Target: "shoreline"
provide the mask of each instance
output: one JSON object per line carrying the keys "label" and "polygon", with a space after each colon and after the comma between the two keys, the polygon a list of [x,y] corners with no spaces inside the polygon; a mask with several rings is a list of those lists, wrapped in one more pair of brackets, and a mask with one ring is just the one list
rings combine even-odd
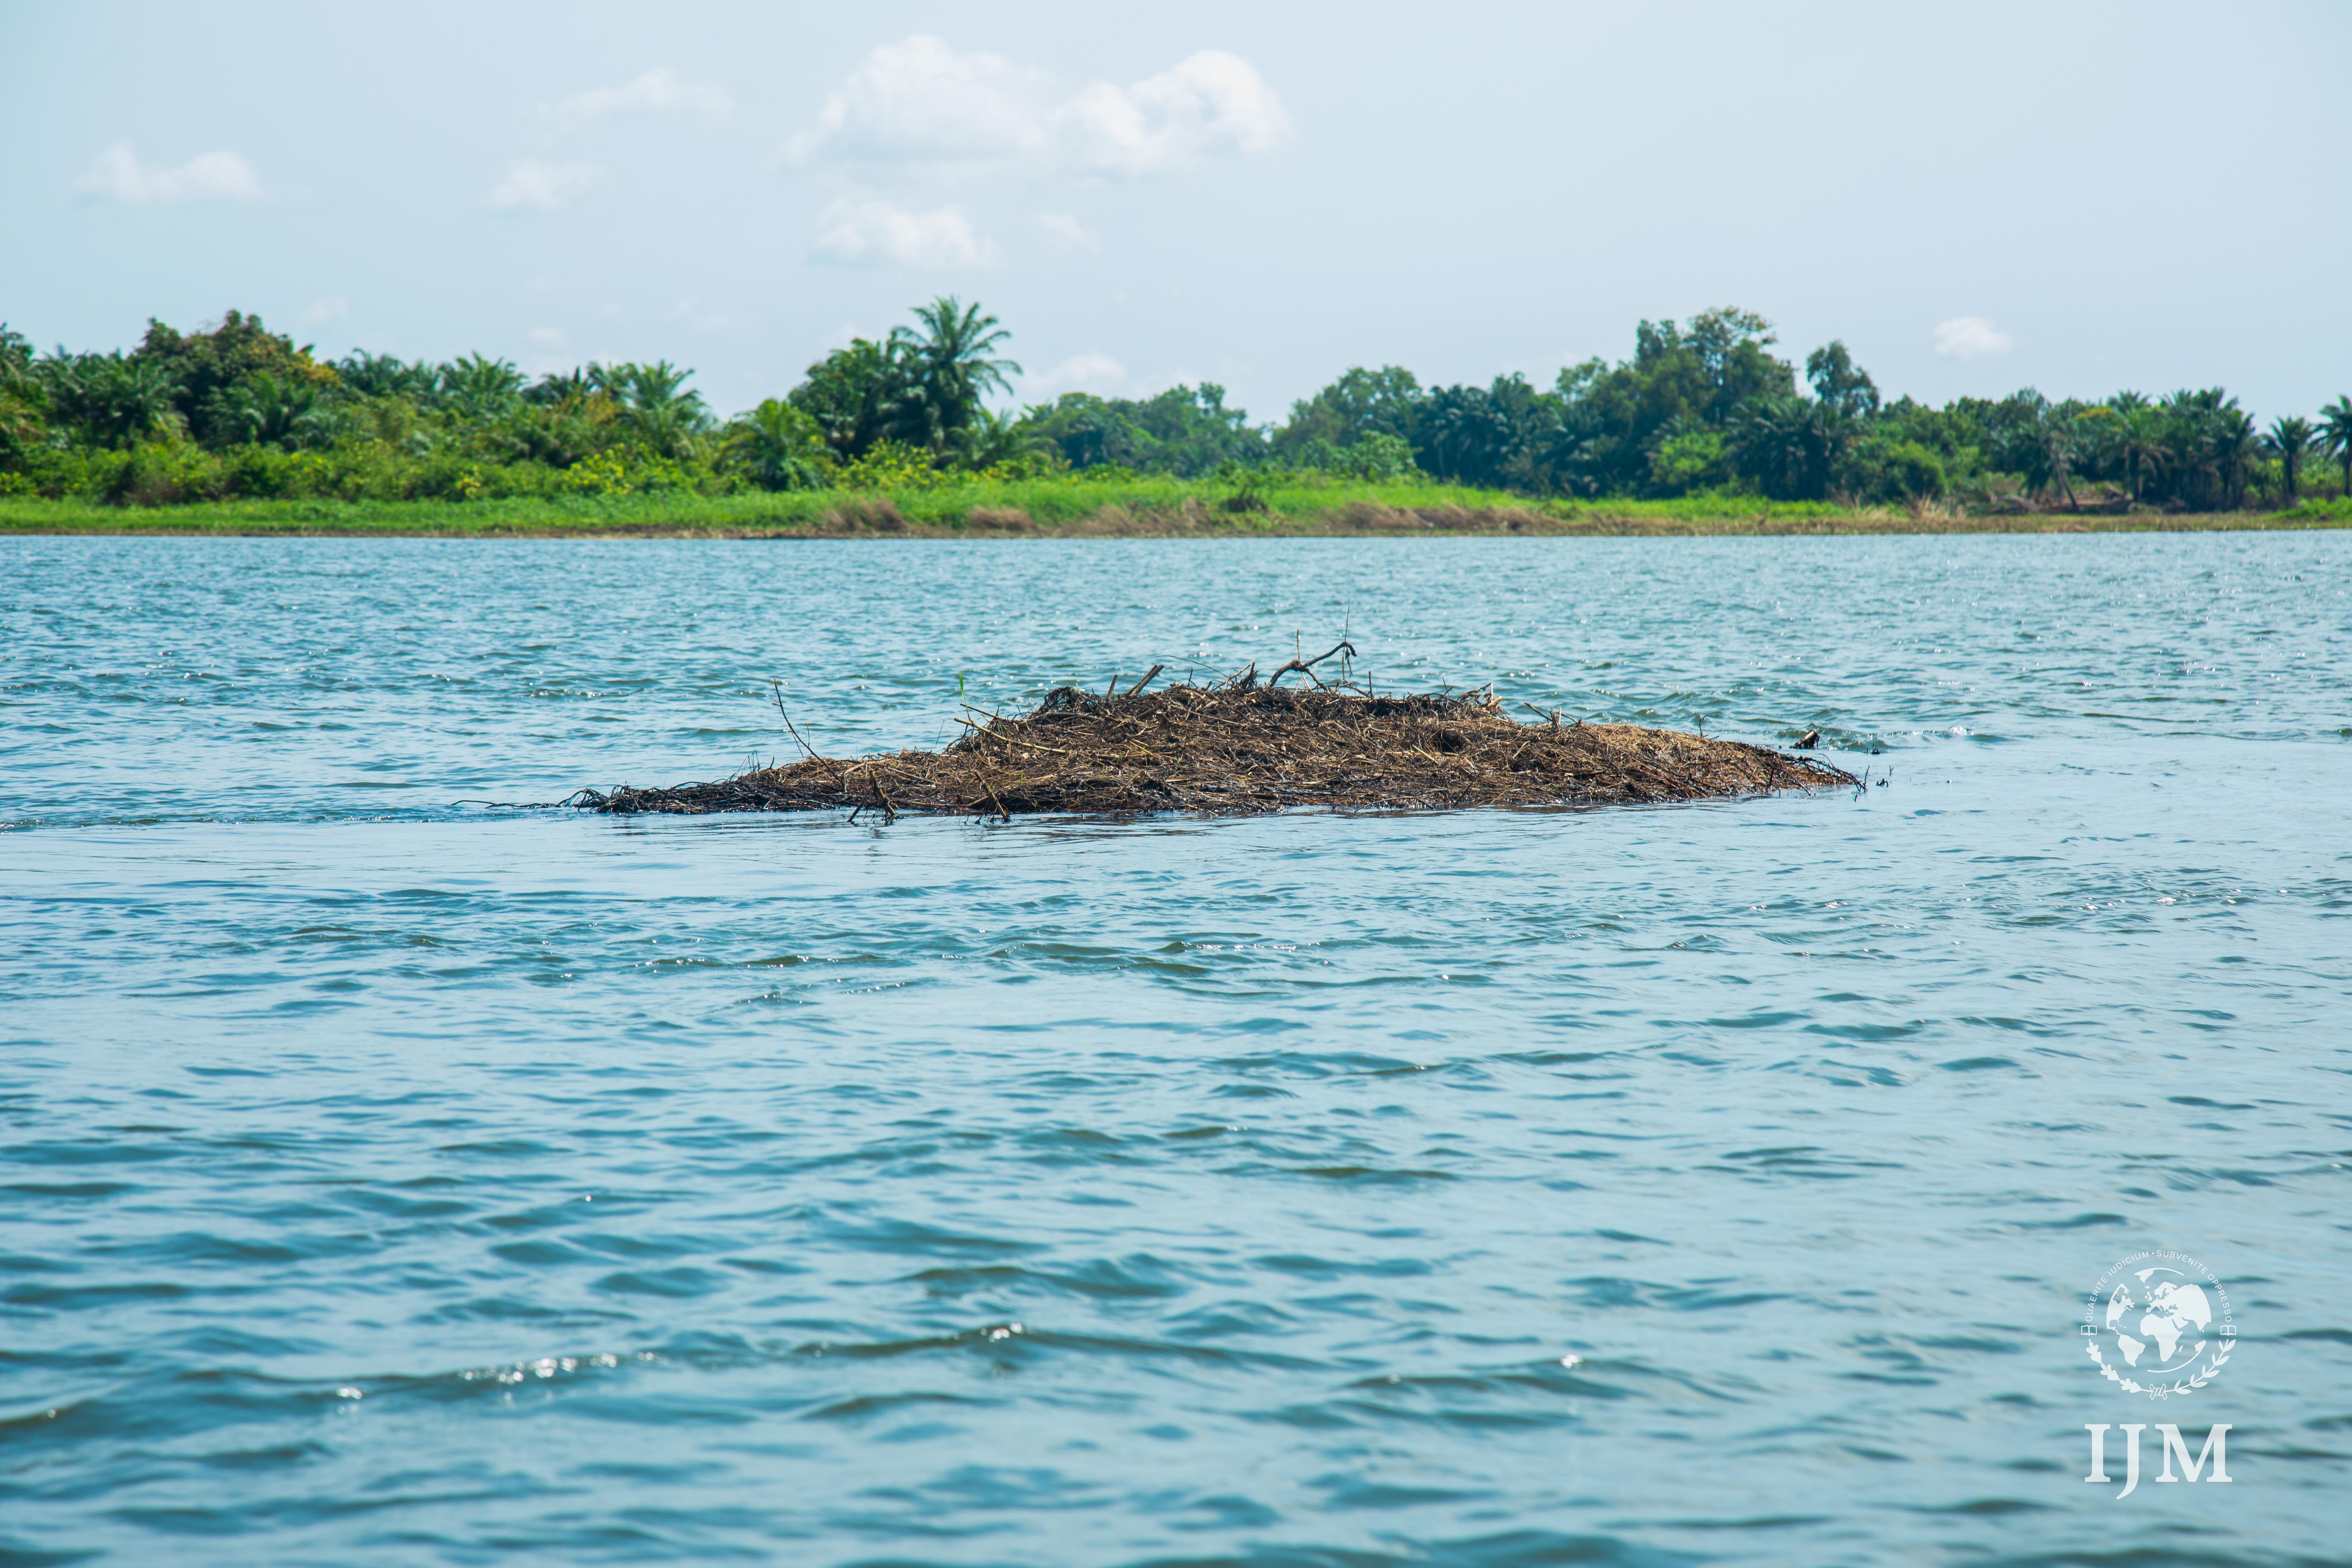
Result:
{"label": "shoreline", "polygon": [[2290,531],[2352,528],[2352,511],[2196,513],[2057,511],[1987,515],[1769,504],[1710,511],[1682,502],[1534,502],[1479,496],[1475,504],[1397,505],[1369,497],[1332,504],[1231,513],[1185,495],[1171,504],[1139,504],[1125,498],[1057,518],[1001,506],[922,507],[919,498],[856,494],[776,507],[734,497],[574,510],[535,501],[350,503],[303,500],[205,503],[152,510],[18,499],[0,500],[0,537],[293,537],[496,539],[948,540],[1504,537],[1669,537]]}

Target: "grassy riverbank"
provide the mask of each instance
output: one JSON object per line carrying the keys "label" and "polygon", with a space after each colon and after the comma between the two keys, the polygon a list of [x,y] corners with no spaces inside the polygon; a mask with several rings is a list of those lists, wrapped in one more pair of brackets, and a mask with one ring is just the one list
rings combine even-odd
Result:
{"label": "grassy riverbank", "polygon": [[1955,511],[1697,497],[1675,500],[1532,500],[1503,491],[1430,483],[1314,484],[1241,493],[1219,483],[1148,479],[1123,482],[983,482],[888,492],[805,491],[709,497],[685,492],[630,496],[458,501],[244,500],[141,509],[26,498],[0,499],[0,534],[104,534],[277,536],[871,538],[1146,537],[1485,534],[1627,535],[2194,531],[2352,527],[2352,507],[2333,501],[2278,513],[2048,512],[1977,516]]}

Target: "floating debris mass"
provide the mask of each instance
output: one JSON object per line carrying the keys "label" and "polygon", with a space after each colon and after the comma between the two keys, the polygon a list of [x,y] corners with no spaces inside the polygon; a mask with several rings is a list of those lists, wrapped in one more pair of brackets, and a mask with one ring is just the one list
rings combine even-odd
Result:
{"label": "floating debris mass", "polygon": [[[609,814],[840,810],[960,815],[1187,813],[1232,816],[1307,806],[1337,809],[1532,808],[1722,798],[1858,783],[1840,768],[1759,746],[1632,725],[1513,720],[1489,688],[1461,694],[1376,695],[1345,682],[1325,687],[1313,672],[1316,661],[1293,660],[1262,684],[1254,667],[1214,687],[1178,685],[1145,692],[1158,668],[1126,691],[1055,688],[1024,718],[971,710],[965,735],[939,752],[913,750],[843,760],[809,753],[800,761],[709,783],[577,793],[568,804]],[[1286,688],[1276,682],[1295,669],[1312,685]]]}

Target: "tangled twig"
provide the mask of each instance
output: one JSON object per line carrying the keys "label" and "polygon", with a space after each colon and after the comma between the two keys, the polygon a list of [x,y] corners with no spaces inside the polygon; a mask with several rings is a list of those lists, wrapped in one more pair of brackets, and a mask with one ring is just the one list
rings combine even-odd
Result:
{"label": "tangled twig", "polygon": [[1274,671],[1265,683],[1269,690],[1277,684],[1284,674],[1296,670],[1307,676],[1318,689],[1328,689],[1313,672],[1313,666],[1343,652],[1350,658],[1359,657],[1351,643],[1343,638],[1336,647],[1312,660],[1303,660],[1297,658]]}

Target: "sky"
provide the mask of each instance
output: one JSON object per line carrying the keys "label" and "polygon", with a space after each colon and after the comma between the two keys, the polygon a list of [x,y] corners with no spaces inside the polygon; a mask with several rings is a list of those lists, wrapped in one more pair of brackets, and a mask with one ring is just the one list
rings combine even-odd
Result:
{"label": "sky", "polygon": [[1207,379],[1263,420],[1353,365],[1403,364],[1433,384],[1628,356],[1636,323],[1733,304],[1767,317],[1793,357],[1841,337],[1886,391],[1936,402],[2035,386],[2056,397],[2225,384],[2260,416],[2307,411],[2352,388],[2351,3],[2099,4],[1265,5],[1193,0],[1182,6],[404,4],[400,6],[0,2],[0,319],[42,346],[127,347],[153,316],[185,329],[240,308],[335,358],[354,348],[436,360],[478,351],[541,373],[593,360],[673,360],[723,413],[786,391],[831,346],[887,331],[936,294],[979,300],[1010,329],[1024,403],[1075,389],[1128,396]]}

